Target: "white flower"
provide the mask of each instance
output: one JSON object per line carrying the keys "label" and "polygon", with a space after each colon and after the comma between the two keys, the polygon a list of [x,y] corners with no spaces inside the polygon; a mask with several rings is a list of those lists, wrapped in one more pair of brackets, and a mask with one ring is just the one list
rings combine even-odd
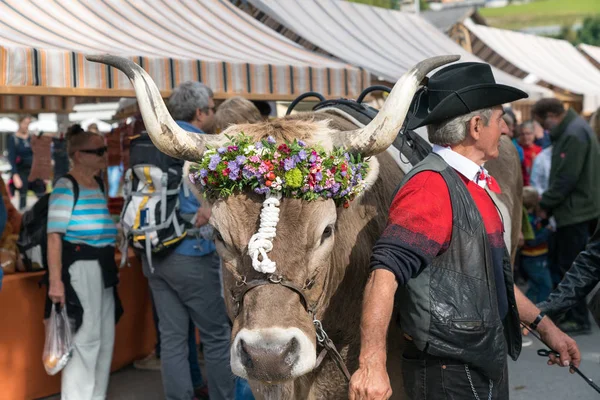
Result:
{"label": "white flower", "polygon": [[272,182],[271,189],[273,189],[279,191],[282,189],[282,185],[283,183],[280,177],[278,177]]}
{"label": "white flower", "polygon": [[209,149],[205,151],[204,156],[209,156],[213,155],[217,153],[215,149]]}
{"label": "white flower", "polygon": [[244,154],[248,155],[250,153],[255,151],[255,147],[254,145],[251,145],[247,146],[244,150]]}

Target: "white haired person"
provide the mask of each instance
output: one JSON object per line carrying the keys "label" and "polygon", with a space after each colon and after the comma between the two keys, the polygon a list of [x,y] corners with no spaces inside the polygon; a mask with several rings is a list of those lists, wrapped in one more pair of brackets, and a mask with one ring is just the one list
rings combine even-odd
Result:
{"label": "white haired person", "polygon": [[[516,360],[521,348],[520,320],[538,330],[546,342],[560,353],[560,364],[580,363],[580,353],[574,341],[562,332],[530,302],[513,283],[510,259],[504,242],[502,221],[490,192],[500,192],[499,184],[483,168],[484,162],[499,157],[500,136],[508,132],[501,105],[527,97],[526,93],[514,88],[496,83],[489,65],[481,63],[456,63],[441,69],[431,76],[426,87],[415,95],[415,114],[408,124],[409,130],[427,125],[429,140],[434,144],[433,152],[407,174],[391,205],[387,227],[374,247],[371,259],[371,273],[365,289],[362,315],[359,365],[350,382],[350,400],[388,399],[392,394],[386,367],[386,338],[397,290],[400,304],[400,323],[406,339],[402,368],[405,391],[408,399],[507,399],[509,395],[507,354]],[[558,359],[552,355],[552,362],[559,363]]]}
{"label": "white haired person", "polygon": [[73,320],[76,331],[72,356],[62,373],[61,399],[66,400],[97,400],[106,398],[113,350],[116,321],[122,312],[116,291],[118,280],[115,252],[116,227],[110,215],[101,181],[97,176],[107,166],[107,149],[103,137],[94,133],[73,130],[67,137],[67,150],[73,166],[67,175],[57,180],[49,201],[47,230],[48,238],[49,300],[46,307],[47,317],[53,304],[66,305],[67,313]]}

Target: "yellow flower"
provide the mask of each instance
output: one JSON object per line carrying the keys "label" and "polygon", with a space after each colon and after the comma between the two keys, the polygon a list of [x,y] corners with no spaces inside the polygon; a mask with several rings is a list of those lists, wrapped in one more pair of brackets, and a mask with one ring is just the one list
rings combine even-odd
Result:
{"label": "yellow flower", "polygon": [[298,188],[302,186],[303,182],[303,176],[301,171],[297,168],[293,168],[285,173],[284,178],[285,176],[286,186],[287,186],[291,188]]}

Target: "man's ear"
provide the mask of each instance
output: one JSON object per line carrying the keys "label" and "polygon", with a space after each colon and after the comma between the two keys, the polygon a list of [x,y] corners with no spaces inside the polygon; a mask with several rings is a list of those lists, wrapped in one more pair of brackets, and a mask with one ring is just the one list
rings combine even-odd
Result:
{"label": "man's ear", "polygon": [[197,107],[195,115],[195,120],[202,122],[203,122],[205,116],[201,109]]}
{"label": "man's ear", "polygon": [[469,134],[472,138],[472,139],[476,141],[479,140],[483,126],[483,121],[480,116],[474,116],[469,122]]}

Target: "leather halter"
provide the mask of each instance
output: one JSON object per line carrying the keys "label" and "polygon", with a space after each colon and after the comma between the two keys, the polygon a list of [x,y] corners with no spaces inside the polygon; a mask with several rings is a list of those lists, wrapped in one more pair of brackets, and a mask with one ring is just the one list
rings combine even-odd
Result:
{"label": "leather halter", "polygon": [[286,280],[281,276],[270,274],[267,279],[258,279],[247,282],[243,276],[236,284],[237,287],[244,287],[241,291],[233,296],[235,303],[235,308],[234,315],[237,317],[243,305],[243,299],[248,292],[258,287],[271,284],[276,284],[284,286],[299,295],[302,305],[312,318],[316,333],[317,342],[324,348],[318,355],[315,368],[319,367],[327,354],[330,354],[336,364],[349,382],[351,375],[341,355],[323,328],[321,321],[316,318],[316,313],[314,307],[310,305],[304,291],[310,289],[314,283],[312,279],[307,281],[302,289],[292,282]]}

